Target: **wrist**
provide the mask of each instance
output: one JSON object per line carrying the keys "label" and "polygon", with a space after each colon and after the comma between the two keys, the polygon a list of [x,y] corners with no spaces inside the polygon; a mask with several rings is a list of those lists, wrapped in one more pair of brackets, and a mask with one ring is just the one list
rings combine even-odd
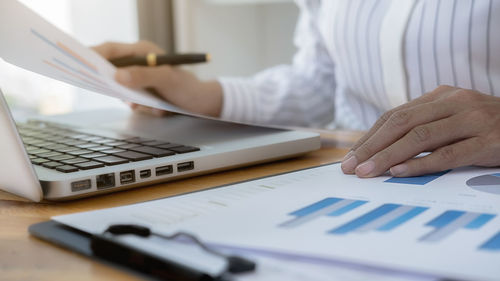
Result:
{"label": "wrist", "polygon": [[210,81],[201,82],[201,91],[199,91],[200,95],[200,99],[199,99],[202,104],[200,104],[201,113],[208,116],[215,117],[220,117],[222,109],[223,99],[223,90],[221,84],[217,81],[214,80]]}

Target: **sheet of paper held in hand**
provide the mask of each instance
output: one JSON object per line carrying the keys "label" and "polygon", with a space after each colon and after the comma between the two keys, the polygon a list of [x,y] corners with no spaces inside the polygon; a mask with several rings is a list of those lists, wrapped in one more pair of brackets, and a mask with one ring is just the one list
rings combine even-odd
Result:
{"label": "sheet of paper held in hand", "polygon": [[1,0],[0,5],[0,58],[21,68],[95,92],[118,98],[123,100],[179,113],[187,113],[180,109],[161,100],[143,91],[135,91],[122,86],[114,81],[115,67],[91,49],[84,46],[51,24],[16,0]]}
{"label": "sheet of paper held in hand", "polygon": [[[348,276],[338,280],[389,280],[403,277],[389,270],[401,270],[412,274],[413,278],[446,277],[461,280],[500,280],[500,168],[461,168],[442,173],[412,178],[392,178],[386,175],[368,180],[342,174],[339,163],[261,179],[196,193],[128,206],[52,218],[60,222],[88,232],[99,233],[112,223],[135,223],[149,226],[159,232],[170,233],[181,230],[194,233],[212,245],[278,261],[289,265],[285,271],[301,280],[333,280],[338,271]],[[369,266],[355,272],[371,276],[356,275],[348,270],[352,264]],[[387,269],[387,272],[373,272],[371,266]],[[263,276],[280,270],[264,270]],[[147,243],[138,239],[132,243]],[[263,269],[270,264],[265,262]]]}

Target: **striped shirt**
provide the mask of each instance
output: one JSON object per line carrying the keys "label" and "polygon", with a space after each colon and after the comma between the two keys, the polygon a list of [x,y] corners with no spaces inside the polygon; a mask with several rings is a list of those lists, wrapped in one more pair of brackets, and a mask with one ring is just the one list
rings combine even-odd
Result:
{"label": "striped shirt", "polygon": [[368,129],[382,113],[434,89],[440,85],[449,85],[467,89],[473,89],[488,94],[500,96],[500,37],[497,32],[500,27],[500,0],[296,0],[301,12],[298,22],[294,41],[298,49],[291,65],[281,65],[263,71],[251,77],[239,78],[219,78],[224,91],[223,119],[249,123],[333,128]]}

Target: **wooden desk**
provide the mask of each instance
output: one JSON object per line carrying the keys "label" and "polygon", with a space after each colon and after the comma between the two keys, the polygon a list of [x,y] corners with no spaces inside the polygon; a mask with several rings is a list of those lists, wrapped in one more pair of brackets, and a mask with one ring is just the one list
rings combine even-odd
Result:
{"label": "wooden desk", "polygon": [[333,133],[322,133],[322,146],[321,150],[310,153],[302,157],[223,172],[132,190],[91,198],[62,203],[32,203],[10,194],[0,191],[0,280],[133,280],[138,280],[136,277],[110,267],[105,266],[79,255],[54,246],[30,236],[27,231],[28,226],[35,223],[49,220],[51,216],[118,206],[160,198],[221,185],[329,163],[340,160],[354,141],[360,137],[362,133],[352,132],[337,132]]}

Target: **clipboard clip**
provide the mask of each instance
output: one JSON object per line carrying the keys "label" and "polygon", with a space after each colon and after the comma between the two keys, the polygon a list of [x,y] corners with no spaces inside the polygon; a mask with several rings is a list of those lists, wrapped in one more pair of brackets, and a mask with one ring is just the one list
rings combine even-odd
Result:
{"label": "clipboard clip", "polygon": [[184,232],[180,232],[170,235],[165,235],[151,231],[149,228],[143,226],[131,224],[118,224],[109,226],[101,235],[93,235],[91,238],[91,248],[94,255],[135,269],[141,272],[149,274],[161,279],[176,280],[184,280],[188,281],[195,280],[228,280],[226,276],[215,277],[191,267],[184,265],[173,260],[165,260],[144,251],[133,249],[109,236],[109,234],[114,236],[127,235],[134,235],[145,238],[155,236],[166,240],[175,241],[181,240],[193,243],[205,252],[225,259],[227,263],[226,273],[235,274],[251,272],[256,270],[256,263],[240,256],[227,255],[211,248],[206,245],[194,235]]}

